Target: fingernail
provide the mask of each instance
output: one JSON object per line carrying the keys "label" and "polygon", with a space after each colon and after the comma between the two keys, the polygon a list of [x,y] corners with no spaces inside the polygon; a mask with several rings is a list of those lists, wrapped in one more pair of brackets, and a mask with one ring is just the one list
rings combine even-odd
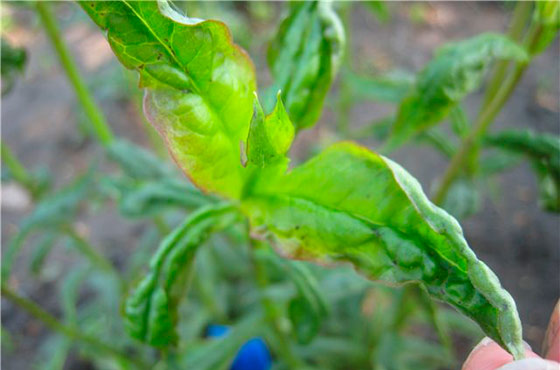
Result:
{"label": "fingernail", "polygon": [[525,359],[508,364],[501,367],[495,370],[560,370],[560,364],[554,362],[536,358],[531,358],[529,359]]}

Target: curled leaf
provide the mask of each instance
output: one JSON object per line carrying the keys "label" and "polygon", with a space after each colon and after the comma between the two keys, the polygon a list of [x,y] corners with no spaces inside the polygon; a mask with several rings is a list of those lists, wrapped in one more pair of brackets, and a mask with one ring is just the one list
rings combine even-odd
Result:
{"label": "curled leaf", "polygon": [[162,241],[156,253],[150,261],[150,271],[140,282],[126,300],[125,311],[125,317],[126,329],[132,337],[156,347],[165,347],[176,344],[178,340],[176,329],[178,318],[178,307],[180,299],[184,296],[196,251],[202,244],[211,232],[227,226],[235,219],[236,215],[231,206],[222,204],[203,208],[189,216],[185,222],[178,227]]}
{"label": "curled leaf", "polygon": [[244,208],[255,231],[267,232],[275,242],[280,252],[292,258],[323,262],[349,261],[367,278],[393,283],[419,281],[425,286],[432,297],[445,301],[476,321],[488,335],[518,357],[522,354],[521,327],[513,299],[500,285],[499,281],[486,265],[480,261],[469,247],[456,220],[428,200],[417,181],[398,165],[386,158],[350,143],[342,143],[332,147],[313,159],[277,180],[262,179],[244,201]]}

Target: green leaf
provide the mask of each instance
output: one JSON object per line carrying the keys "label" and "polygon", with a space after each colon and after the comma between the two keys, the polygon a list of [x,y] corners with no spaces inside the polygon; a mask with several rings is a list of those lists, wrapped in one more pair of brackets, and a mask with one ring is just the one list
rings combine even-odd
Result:
{"label": "green leaf", "polygon": [[327,305],[315,277],[308,267],[304,263],[297,261],[291,261],[279,258],[267,250],[265,250],[257,256],[264,257],[282,270],[285,277],[293,282],[296,287],[298,293],[295,297],[291,299],[288,305],[288,315],[293,324],[296,336],[300,344],[307,344],[311,342],[318,333],[323,319],[327,314]]}
{"label": "green leaf", "polygon": [[265,106],[272,106],[272,95],[281,90],[286,109],[297,130],[311,126],[319,119],[324,101],[328,91],[341,63],[345,40],[343,27],[330,2],[323,1],[291,2],[289,15],[281,23],[275,38],[271,43],[268,52],[267,57],[274,83],[270,90],[270,98]]}
{"label": "green leaf", "polygon": [[144,99],[145,110],[149,118],[165,139],[171,153],[181,168],[200,188],[233,198],[239,197],[242,187],[244,173],[240,158],[240,144],[246,140],[253,108],[253,93],[256,89],[254,68],[246,53],[233,43],[227,27],[218,21],[189,18],[175,11],[167,1],[123,1],[106,2],[90,1],[79,3],[100,28],[107,31],[107,38],[116,55],[125,67],[136,70],[140,75],[140,87],[150,88]]}
{"label": "green leaf", "polygon": [[10,274],[12,265],[26,239],[32,231],[39,229],[53,231],[60,231],[61,227],[74,221],[79,210],[80,205],[87,199],[91,198],[93,191],[93,168],[89,172],[79,177],[72,183],[62,188],[40,201],[36,206],[32,213],[22,221],[20,229],[17,235],[11,240],[7,249],[3,256],[2,271],[2,277],[5,278]]}
{"label": "green leaf", "polygon": [[289,161],[287,153],[294,138],[295,130],[282,103],[280,93],[277,96],[276,105],[271,113],[265,117],[263,110],[256,96],[255,101],[254,115],[251,124],[247,141],[247,156],[248,162],[258,168],[262,168],[270,166],[277,166],[284,170],[286,169]]}
{"label": "green leaf", "polygon": [[391,19],[391,15],[387,6],[384,1],[380,0],[372,0],[368,1],[361,2],[372,14],[378,18],[381,23],[385,23]]}
{"label": "green leaf", "polygon": [[0,42],[1,48],[0,56],[1,54],[0,68],[2,80],[2,95],[3,95],[9,92],[13,86],[18,75],[23,73],[24,66],[27,60],[27,54],[25,49],[12,46],[3,36]]}
{"label": "green leaf", "polygon": [[151,153],[143,148],[131,142],[124,140],[113,140],[107,149],[107,153],[109,158],[120,166],[124,173],[133,178],[138,179],[159,179],[174,175],[174,170]]}
{"label": "green leaf", "polygon": [[513,60],[522,62],[528,60],[527,52],[520,46],[503,35],[486,33],[464,41],[445,46],[439,50],[435,57],[423,70],[419,75],[415,85],[408,96],[402,101],[399,107],[395,124],[388,144],[388,148],[394,148],[400,145],[412,136],[442,121],[450,112],[467,95],[479,87],[486,72],[494,60]]}
{"label": "green leaf", "polygon": [[450,188],[443,202],[442,208],[443,208],[452,215],[459,220],[462,220],[474,214],[480,210],[481,202],[479,191],[472,179],[462,178],[454,182]]}
{"label": "green leaf", "polygon": [[155,347],[165,347],[177,344],[178,336],[175,329],[178,319],[178,307],[180,299],[184,296],[196,251],[212,231],[225,227],[237,217],[230,205],[218,205],[205,207],[194,213],[190,217],[163,240],[150,263],[150,271],[140,282],[126,300],[125,313],[126,328],[131,336]]}
{"label": "green leaf", "polygon": [[560,212],[560,136],[556,135],[540,133],[536,133],[530,130],[507,130],[496,134],[485,137],[485,144],[492,146],[517,154],[522,154],[528,158],[532,163],[539,180],[541,206],[546,210],[553,212]]}
{"label": "green leaf", "polygon": [[30,261],[30,268],[31,272],[35,275],[39,274],[41,270],[46,258],[52,249],[57,238],[56,233],[52,232],[48,232],[42,239],[34,248],[31,254]]}
{"label": "green leaf", "polygon": [[348,70],[344,70],[342,77],[352,90],[354,99],[365,100],[372,100],[384,102],[397,103],[401,101],[407,94],[414,83],[414,76],[405,72],[396,70],[388,73],[382,76],[372,77],[359,75]]}
{"label": "green leaf", "polygon": [[558,1],[554,0],[545,0],[541,1],[535,2],[534,20],[541,27],[540,34],[538,41],[530,51],[532,55],[536,55],[544,51],[555,39],[560,29],[560,5]]}
{"label": "green leaf", "polygon": [[226,370],[230,367],[232,362],[242,345],[252,338],[261,333],[263,329],[263,316],[260,313],[247,316],[238,321],[224,337],[213,339],[209,339],[203,344],[197,348],[188,349],[179,368],[184,369],[215,370],[220,369]]}
{"label": "green leaf", "polygon": [[109,190],[117,193],[116,195],[120,212],[127,217],[136,218],[143,218],[152,216],[158,214],[167,209],[174,207],[181,207],[189,209],[195,208],[217,201],[212,197],[204,194],[187,182],[181,179],[169,178],[164,178],[159,180],[147,181],[137,183],[129,181],[125,179],[106,179],[105,185]]}
{"label": "green leaf", "polygon": [[267,234],[274,240],[282,254],[294,258],[322,262],[350,261],[367,278],[393,283],[416,281],[423,283],[431,295],[452,305],[476,321],[488,335],[518,357],[522,354],[521,329],[513,298],[501,287],[497,278],[483,262],[479,261],[468,245],[456,220],[429,202],[417,181],[398,165],[386,158],[350,143],[336,144],[318,156],[282,177],[261,179],[243,202],[244,211],[250,219],[253,230]]}

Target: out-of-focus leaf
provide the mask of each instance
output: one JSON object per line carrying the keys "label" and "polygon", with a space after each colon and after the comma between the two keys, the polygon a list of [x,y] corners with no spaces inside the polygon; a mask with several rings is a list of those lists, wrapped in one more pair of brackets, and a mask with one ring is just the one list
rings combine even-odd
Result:
{"label": "out-of-focus leaf", "polygon": [[518,357],[522,351],[520,324],[513,299],[501,286],[497,278],[484,263],[480,261],[469,247],[456,220],[428,200],[417,181],[397,164],[386,158],[350,143],[342,143],[332,147],[313,159],[278,179],[266,178],[254,186],[243,202],[243,207],[250,220],[254,232],[260,231],[271,236],[282,253],[293,258],[322,262],[349,261],[369,279],[397,283],[421,281],[433,297],[445,301],[476,321],[488,335]]}
{"label": "out-of-focus leaf", "polygon": [[289,301],[288,310],[289,317],[293,324],[297,339],[302,344],[307,344],[312,341],[319,331],[322,321],[327,313],[327,306],[324,298],[319,288],[318,282],[313,274],[305,264],[301,262],[285,260],[277,257],[267,250],[263,250],[258,256],[260,258],[264,257],[269,261],[281,268],[285,277],[293,282],[296,287],[298,294]]}
{"label": "out-of-focus leaf", "polygon": [[225,336],[218,339],[209,339],[200,346],[187,350],[180,362],[180,369],[187,369],[214,370],[228,369],[242,345],[250,339],[261,334],[263,330],[263,319],[261,313],[251,315],[242,319],[232,327],[230,331]]}
{"label": "out-of-focus leaf", "polygon": [[189,18],[175,10],[168,1],[85,1],[79,3],[101,29],[106,30],[109,43],[122,64],[127,68],[136,70],[140,75],[140,86],[148,89],[143,104],[148,117],[164,137],[171,153],[181,168],[200,188],[232,198],[239,198],[245,174],[240,158],[240,143],[246,141],[253,108],[253,93],[256,89],[255,73],[253,65],[247,55],[232,41],[230,32],[224,24],[218,21]]}
{"label": "out-of-focus leaf", "polygon": [[362,3],[373,15],[377,17],[380,22],[384,23],[391,19],[391,15],[387,6],[384,1],[380,0],[373,0],[369,1],[365,1]]}
{"label": "out-of-focus leaf", "polygon": [[31,253],[30,262],[30,269],[33,274],[38,275],[41,270],[46,258],[52,249],[57,239],[57,233],[50,232],[43,236],[42,240],[34,247]]}
{"label": "out-of-focus leaf", "polygon": [[186,221],[164,239],[150,263],[150,271],[140,282],[127,299],[125,309],[126,328],[131,336],[156,347],[165,347],[176,344],[178,339],[176,328],[178,317],[178,306],[181,298],[185,295],[186,287],[191,272],[191,268],[196,251],[212,231],[222,228],[230,224],[237,216],[230,205],[219,204],[202,208],[188,217]]}
{"label": "out-of-focus leaf", "polygon": [[540,133],[536,133],[530,130],[507,130],[496,134],[487,136],[485,140],[486,144],[492,146],[508,151],[526,156],[532,163],[539,180],[541,206],[547,211],[556,212],[560,212],[560,136],[556,135]]}
{"label": "out-of-focus leaf", "polygon": [[59,230],[64,225],[74,221],[78,212],[80,206],[83,201],[91,199],[93,187],[93,169],[81,176],[69,185],[64,187],[40,201],[30,215],[22,221],[20,231],[10,243],[8,248],[3,256],[2,271],[3,278],[9,276],[12,264],[16,257],[27,236],[35,229]]}
{"label": "out-of-focus leaf", "polygon": [[2,37],[0,41],[1,49],[0,53],[1,57],[0,67],[2,82],[1,94],[3,95],[9,92],[13,86],[18,75],[23,73],[23,70],[27,59],[27,55],[25,49],[12,46],[7,40]]}
{"label": "out-of-focus leaf", "polygon": [[521,157],[520,153],[506,152],[504,151],[502,152],[493,153],[489,155],[484,157],[480,162],[480,175],[485,176],[492,175],[503,172],[512,168],[520,164],[522,158]]}
{"label": "out-of-focus leaf", "polygon": [[133,143],[125,140],[114,140],[107,149],[107,153],[110,159],[117,163],[128,176],[138,179],[160,179],[164,177],[174,176],[174,172],[172,168],[148,151]]}
{"label": "out-of-focus leaf", "polygon": [[59,294],[65,321],[69,325],[74,326],[78,325],[78,320],[77,307],[80,289],[89,272],[87,267],[79,266],[70,271],[65,277],[59,287]]}
{"label": "out-of-focus leaf", "polygon": [[281,23],[275,38],[269,47],[267,57],[274,83],[270,89],[270,98],[266,100],[265,107],[270,109],[273,104],[273,94],[280,90],[287,111],[297,130],[314,125],[319,118],[325,98],[341,62],[344,49],[345,39],[343,27],[330,2],[323,1],[291,2],[289,15]]}
{"label": "out-of-focus leaf", "polygon": [[424,69],[418,77],[414,87],[406,98],[401,102],[391,136],[388,143],[388,148],[394,148],[400,145],[412,136],[436,124],[445,118],[449,113],[465,96],[479,87],[486,72],[494,60],[512,60],[524,62],[528,60],[527,52],[520,46],[503,35],[486,33],[464,41],[445,46],[439,50],[435,57]]}
{"label": "out-of-focus leaf", "polygon": [[297,340],[301,344],[308,344],[314,339],[319,331],[321,323],[321,318],[315,313],[307,300],[303,296],[298,296],[289,301],[288,308],[288,315],[293,325]]}
{"label": "out-of-focus leaf", "polygon": [[353,98],[359,100],[372,100],[384,102],[397,103],[401,101],[407,94],[414,83],[414,76],[408,73],[401,71],[393,71],[385,75],[377,77],[371,77],[359,75],[348,70],[344,70],[342,76],[344,83],[348,84],[352,91]]}
{"label": "out-of-focus leaf", "polygon": [[555,0],[547,0],[535,2],[534,21],[540,25],[541,29],[537,44],[530,51],[533,56],[542,52],[553,42],[557,35],[560,28],[560,3]]}
{"label": "out-of-focus leaf", "polygon": [[289,160],[286,155],[294,138],[295,130],[286,112],[281,100],[280,94],[278,94],[276,104],[273,111],[265,117],[264,113],[256,95],[255,98],[255,111],[251,124],[247,141],[247,158],[249,163],[259,168],[275,166],[282,172],[286,170]]}
{"label": "out-of-focus leaf", "polygon": [[465,219],[479,211],[481,203],[480,194],[475,184],[472,180],[465,178],[461,178],[453,183],[448,192],[443,202],[442,208],[443,208],[452,215],[459,220]]}
{"label": "out-of-focus leaf", "polygon": [[455,134],[462,138],[463,138],[467,135],[471,125],[467,115],[463,108],[459,105],[450,111],[450,118],[451,126]]}
{"label": "out-of-focus leaf", "polygon": [[105,179],[104,184],[105,188],[112,192],[116,193],[119,209],[120,212],[127,217],[136,218],[143,218],[152,216],[160,213],[166,209],[180,207],[191,209],[207,204],[216,202],[215,198],[204,194],[199,190],[184,180],[170,177],[139,182],[127,181],[129,179]]}
{"label": "out-of-focus leaf", "polygon": [[457,149],[457,143],[452,140],[448,135],[437,127],[435,127],[425,131],[418,136],[418,140],[429,144],[444,155],[445,157],[450,158],[453,156]]}

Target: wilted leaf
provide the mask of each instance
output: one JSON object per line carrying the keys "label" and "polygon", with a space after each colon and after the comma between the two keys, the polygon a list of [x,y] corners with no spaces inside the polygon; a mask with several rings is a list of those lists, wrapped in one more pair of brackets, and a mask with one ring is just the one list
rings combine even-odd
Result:
{"label": "wilted leaf", "polygon": [[297,129],[305,128],[313,125],[319,119],[325,98],[340,65],[344,49],[345,39],[343,27],[330,2],[320,1],[290,2],[290,11],[287,18],[283,20],[276,35],[269,48],[267,58],[274,81],[273,85],[270,89],[270,98],[265,106],[272,107],[272,95],[281,90],[282,98],[289,116]]}

